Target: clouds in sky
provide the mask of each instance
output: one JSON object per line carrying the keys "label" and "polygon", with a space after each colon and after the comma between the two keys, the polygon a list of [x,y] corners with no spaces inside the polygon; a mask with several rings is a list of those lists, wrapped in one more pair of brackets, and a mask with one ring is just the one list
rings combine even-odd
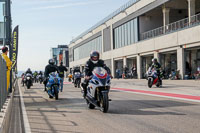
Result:
{"label": "clouds in sky", "polygon": [[32,9],[38,10],[53,9],[61,8],[70,7],[79,6],[93,4],[97,4],[102,2],[100,1],[86,1],[84,2],[69,2],[65,4],[59,4],[48,6],[44,6],[33,8]]}
{"label": "clouds in sky", "polygon": [[102,3],[102,1],[100,0],[33,0],[35,1],[30,0],[26,0],[25,2],[24,0],[24,4],[33,6],[34,4],[34,7],[29,9],[32,10],[40,10],[55,9],[61,8],[72,7],[87,5]]}

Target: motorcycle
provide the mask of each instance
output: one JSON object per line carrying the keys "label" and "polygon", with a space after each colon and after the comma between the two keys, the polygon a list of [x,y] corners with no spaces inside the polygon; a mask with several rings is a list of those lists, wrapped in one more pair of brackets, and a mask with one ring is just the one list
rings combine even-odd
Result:
{"label": "motorcycle", "polygon": [[32,81],[33,83],[32,79],[32,75],[28,73],[28,75],[27,73],[24,79],[24,82],[27,87],[27,89],[31,89],[30,88],[32,85]]}
{"label": "motorcycle", "polygon": [[34,82],[37,83],[38,83],[39,80],[38,75],[35,75],[34,78]]}
{"label": "motorcycle", "polygon": [[[87,104],[89,109],[94,109],[96,106],[101,111],[105,113],[108,111],[109,107],[109,101],[112,101],[110,100],[108,95],[110,90],[111,78],[105,69],[101,67],[97,67],[92,71],[93,75],[91,77],[89,81],[89,83],[87,87],[87,93],[85,97],[86,101]],[[82,91],[83,93],[83,89],[82,87]]]}
{"label": "motorcycle", "polygon": [[68,77],[68,81],[71,82],[72,80],[72,74],[69,74]]}
{"label": "motorcycle", "polygon": [[148,86],[150,89],[153,85],[157,85],[155,86],[160,87],[162,84],[162,80],[160,79],[159,81],[158,75],[156,70],[149,68],[148,72],[147,73],[148,79],[147,77],[148,82]]}
{"label": "motorcycle", "polygon": [[74,86],[80,88],[81,78],[82,76],[80,72],[75,72],[74,75]]}
{"label": "motorcycle", "polygon": [[49,96],[49,98],[51,98],[55,97],[56,100],[58,100],[59,89],[60,83],[60,79],[58,74],[53,72],[54,73],[50,73],[49,76],[48,82],[46,86],[46,89]]}
{"label": "motorcycle", "polygon": [[42,84],[44,79],[43,75],[38,75],[38,77],[40,84]]}

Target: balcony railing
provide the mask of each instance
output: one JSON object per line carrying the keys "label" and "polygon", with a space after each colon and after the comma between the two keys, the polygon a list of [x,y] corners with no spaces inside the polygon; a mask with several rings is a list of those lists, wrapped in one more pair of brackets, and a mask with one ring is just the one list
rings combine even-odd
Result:
{"label": "balcony railing", "polygon": [[162,35],[177,31],[183,29],[188,28],[193,26],[198,25],[200,24],[200,14],[198,14],[191,17],[191,22],[189,22],[189,18],[183,19],[179,21],[172,23],[162,27],[160,27],[156,29],[142,33],[140,35],[140,40],[144,40],[148,39]]}
{"label": "balcony railing", "polygon": [[7,82],[6,73],[7,69],[5,60],[3,59],[1,55],[0,56],[0,110],[1,110],[7,98],[7,93],[8,95],[7,91],[6,87],[7,89]]}

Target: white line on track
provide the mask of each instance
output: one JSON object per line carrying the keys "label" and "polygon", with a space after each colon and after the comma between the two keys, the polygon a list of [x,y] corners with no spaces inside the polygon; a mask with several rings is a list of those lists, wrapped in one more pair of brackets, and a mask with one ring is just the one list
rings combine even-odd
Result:
{"label": "white line on track", "polygon": [[25,106],[22,93],[21,88],[19,85],[20,99],[21,103],[22,113],[24,123],[25,133],[31,133],[31,130],[28,118]]}

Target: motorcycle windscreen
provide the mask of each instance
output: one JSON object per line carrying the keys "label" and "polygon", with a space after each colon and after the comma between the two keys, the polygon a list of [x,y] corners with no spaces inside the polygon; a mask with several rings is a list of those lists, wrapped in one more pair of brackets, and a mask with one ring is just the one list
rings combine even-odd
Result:
{"label": "motorcycle windscreen", "polygon": [[102,85],[105,85],[107,80],[107,76],[108,76],[107,72],[104,68],[100,67],[96,67],[93,71],[93,75],[94,75],[99,78],[100,82],[101,80]]}

